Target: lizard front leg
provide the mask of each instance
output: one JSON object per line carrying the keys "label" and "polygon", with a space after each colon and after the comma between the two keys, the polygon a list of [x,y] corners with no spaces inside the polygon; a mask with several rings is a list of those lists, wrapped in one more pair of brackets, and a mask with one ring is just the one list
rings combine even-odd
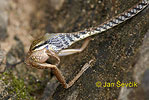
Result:
{"label": "lizard front leg", "polygon": [[82,52],[87,46],[88,45],[90,40],[92,39],[90,38],[86,38],[81,48],[77,49],[69,49],[61,50],[58,54],[58,56],[65,56],[70,55],[76,53]]}

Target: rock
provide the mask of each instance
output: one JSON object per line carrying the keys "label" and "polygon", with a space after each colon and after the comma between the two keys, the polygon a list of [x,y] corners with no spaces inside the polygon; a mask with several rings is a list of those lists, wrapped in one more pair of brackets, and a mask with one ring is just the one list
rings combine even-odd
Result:
{"label": "rock", "polygon": [[[31,41],[27,38],[31,36],[38,37],[47,32],[51,33],[56,32],[72,32],[79,31],[91,27],[96,26],[104,22],[110,18],[130,8],[138,2],[138,0],[131,0],[127,1],[123,0],[86,0],[68,0],[60,3],[58,10],[53,10],[54,2],[53,5],[49,4],[49,0],[15,0],[10,3],[12,8],[8,10],[11,13],[9,29],[9,33],[17,33],[16,36],[21,37],[17,39],[16,45],[12,45],[11,49],[7,55],[7,65],[11,65],[8,67],[15,67],[9,70],[10,72],[14,72],[13,76],[17,77],[16,79],[18,80],[16,86],[19,86],[21,78],[25,81],[21,81],[23,87],[30,88],[31,91],[27,90],[27,94],[31,94],[35,99],[40,100],[48,99],[61,100],[86,100],[90,99],[97,100],[109,100],[125,98],[131,98],[128,96],[132,93],[131,97],[138,98],[132,91],[137,91],[132,89],[117,87],[100,87],[99,83],[103,84],[106,82],[112,83],[116,83],[117,81],[124,82],[137,81],[135,82],[142,83],[142,87],[137,90],[142,89],[146,94],[149,88],[145,88],[148,84],[148,70],[143,67],[143,70],[135,66],[139,65],[139,60],[149,56],[145,55],[143,57],[139,56],[140,52],[140,48],[142,44],[149,25],[149,10],[147,9],[137,15],[131,19],[107,31],[91,37],[95,40],[91,41],[88,46],[83,52],[65,57],[61,57],[61,61],[60,66],[58,66],[66,78],[67,82],[72,79],[79,72],[82,67],[92,59],[94,58],[95,64],[90,68],[77,80],[72,87],[68,89],[64,89],[61,84],[57,83],[56,79],[52,79],[53,74],[50,73],[50,70],[39,70],[26,65],[22,62],[18,64],[14,62],[24,59],[24,49]],[[83,41],[80,41],[69,48],[79,48],[82,44]],[[142,91],[143,96],[142,97],[146,98]],[[20,89],[19,87],[14,89]]]}
{"label": "rock", "polygon": [[4,51],[4,49],[3,51],[0,47],[0,72],[4,72],[5,68],[6,68],[6,64],[5,60],[6,56],[5,58],[6,55]]}
{"label": "rock", "polygon": [[8,5],[8,0],[0,0],[0,41],[4,41],[8,36],[7,31],[8,17],[7,9]]}
{"label": "rock", "polygon": [[131,99],[138,100],[142,99],[144,100],[148,100],[149,98],[148,94],[149,92],[149,76],[148,78],[149,74],[149,30],[148,30],[144,37],[142,46],[140,48],[139,55],[137,60],[134,66],[134,70],[133,68],[134,72],[133,75],[135,82],[139,83],[138,84],[138,87],[136,88],[132,88],[122,87],[121,90],[119,97],[119,100],[133,100]]}

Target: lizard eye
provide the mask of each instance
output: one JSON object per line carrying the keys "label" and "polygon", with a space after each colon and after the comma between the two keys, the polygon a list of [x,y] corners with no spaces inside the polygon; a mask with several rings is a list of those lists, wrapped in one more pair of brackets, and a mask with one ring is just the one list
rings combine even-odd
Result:
{"label": "lizard eye", "polygon": [[40,47],[40,45],[36,45],[38,46],[31,46],[31,48],[29,49],[34,50]]}
{"label": "lizard eye", "polygon": [[39,47],[33,44],[30,46],[30,50],[32,51],[36,49],[37,48]]}

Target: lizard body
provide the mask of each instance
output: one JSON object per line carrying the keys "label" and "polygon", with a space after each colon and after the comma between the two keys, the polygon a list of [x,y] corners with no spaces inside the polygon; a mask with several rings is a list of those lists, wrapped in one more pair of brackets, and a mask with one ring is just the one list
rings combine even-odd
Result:
{"label": "lizard body", "polygon": [[[38,39],[34,41],[33,42],[27,55],[26,59],[26,63],[34,67],[42,69],[45,68],[51,68],[59,81],[62,83],[65,88],[68,88],[73,85],[73,84],[83,73],[87,68],[82,68],[80,72],[78,73],[74,79],[67,84],[65,80],[65,79],[61,73],[61,71],[56,67],[59,65],[60,61],[59,56],[64,56],[72,54],[83,51],[86,47],[89,42],[88,36],[89,37],[93,35],[98,34],[111,28],[118,25],[123,22],[131,18],[137,14],[141,11],[146,7],[148,6],[149,2],[148,0],[143,0],[131,8],[124,12],[116,16],[101,24],[96,27],[91,27],[91,28],[76,32],[70,33],[46,33],[43,37]],[[81,48],[79,49],[66,49],[78,41],[85,39],[86,38],[87,38],[85,42]],[[47,59],[55,59],[57,63],[51,64],[46,63]]]}

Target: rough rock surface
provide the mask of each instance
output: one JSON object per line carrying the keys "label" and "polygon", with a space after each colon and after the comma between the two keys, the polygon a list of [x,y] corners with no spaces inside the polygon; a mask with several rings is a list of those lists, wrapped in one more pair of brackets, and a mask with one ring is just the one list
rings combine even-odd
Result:
{"label": "rough rock surface", "polygon": [[[87,99],[96,100],[110,100],[119,99],[126,100],[126,98],[131,100],[133,96],[136,100],[140,100],[142,98],[148,98],[146,94],[148,90],[148,81],[148,67],[143,67],[139,68],[148,57],[147,49],[148,45],[142,46],[148,39],[144,38],[145,36],[148,37],[147,33],[149,24],[149,10],[148,8],[131,19],[107,31],[97,35],[91,37],[95,40],[93,40],[89,43],[88,47],[81,53],[80,53],[65,57],[61,57],[61,62],[59,67],[62,71],[68,83],[69,79],[70,80],[78,73],[82,66],[89,62],[93,58],[95,62],[92,67],[87,70],[72,87],[68,89],[64,89],[57,81],[53,76],[50,70],[40,70],[27,66],[23,61],[26,53],[29,47],[32,40],[42,35],[47,32],[72,32],[77,31],[94,26],[98,25],[110,18],[130,8],[140,0],[128,0],[130,1],[122,0],[56,0],[56,2],[53,0],[10,0],[7,6],[9,8],[6,10],[8,14],[7,16],[8,20],[3,20],[3,22],[9,22],[2,30],[0,27],[0,33],[4,29],[6,30],[3,35],[5,41],[2,41],[0,45],[2,50],[5,50],[7,59],[6,62],[6,69],[4,73],[1,73],[3,79],[0,77],[2,84],[6,85],[10,81],[16,89],[19,88],[23,88],[23,92],[18,91],[15,96],[21,98],[29,97],[36,100],[46,100],[50,99],[59,100],[89,100]],[[115,83],[118,81],[123,82],[137,82],[142,85],[137,88],[133,89],[118,87],[97,87],[95,83],[100,81],[102,83],[108,82]],[[76,48],[80,47],[83,41],[80,41],[72,46],[71,48]],[[6,82],[3,80],[9,78],[9,74],[11,78],[12,76],[16,77]],[[140,96],[136,95],[138,90],[144,91]],[[143,70],[139,74],[138,70]],[[9,94],[9,89],[5,93]],[[19,97],[19,93],[24,97]],[[145,66],[149,66],[147,62]],[[130,91],[128,93],[122,91]],[[145,49],[146,51],[140,51]],[[5,72],[7,74],[5,77]],[[143,59],[144,56],[146,59]]]}

